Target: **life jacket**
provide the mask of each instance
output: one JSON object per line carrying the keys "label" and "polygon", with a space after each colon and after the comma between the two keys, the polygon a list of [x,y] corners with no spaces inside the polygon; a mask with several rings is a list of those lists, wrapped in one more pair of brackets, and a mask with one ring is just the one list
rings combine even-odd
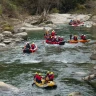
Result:
{"label": "life jacket", "polygon": [[33,50],[35,48],[35,44],[32,44],[31,47]]}
{"label": "life jacket", "polygon": [[39,74],[34,75],[34,79],[35,79],[39,76],[38,75]]}
{"label": "life jacket", "polygon": [[42,77],[38,75],[36,79],[41,81]]}
{"label": "life jacket", "polygon": [[73,37],[74,40],[78,40],[76,36]]}
{"label": "life jacket", "polygon": [[53,81],[54,77],[54,74],[50,74],[52,75],[49,75],[49,80],[52,81]]}
{"label": "life jacket", "polygon": [[86,36],[83,36],[83,40],[86,40]]}
{"label": "life jacket", "polygon": [[53,31],[51,34],[51,36],[55,36],[57,34]]}
{"label": "life jacket", "polygon": [[84,37],[84,35],[81,35],[81,39],[85,38]]}

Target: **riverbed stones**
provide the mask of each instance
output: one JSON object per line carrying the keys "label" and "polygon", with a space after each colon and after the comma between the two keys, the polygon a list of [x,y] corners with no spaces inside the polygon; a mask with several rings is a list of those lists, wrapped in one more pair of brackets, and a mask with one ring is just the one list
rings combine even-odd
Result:
{"label": "riverbed stones", "polygon": [[0,43],[0,48],[5,47],[7,46],[3,43]]}
{"label": "riverbed stones", "polygon": [[4,37],[12,37],[12,33],[9,31],[4,31],[3,33]]}
{"label": "riverbed stones", "polygon": [[10,39],[4,39],[3,43],[8,44],[9,44],[13,41]]}
{"label": "riverbed stones", "polygon": [[84,96],[80,94],[82,93],[78,92],[73,92],[68,95],[69,96]]}

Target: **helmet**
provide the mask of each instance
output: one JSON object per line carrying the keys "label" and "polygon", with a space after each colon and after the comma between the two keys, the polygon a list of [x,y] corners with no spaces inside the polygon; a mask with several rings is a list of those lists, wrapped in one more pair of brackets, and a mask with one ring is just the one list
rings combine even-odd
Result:
{"label": "helmet", "polygon": [[34,44],[34,43],[35,42],[31,43]]}
{"label": "helmet", "polygon": [[41,76],[41,73],[38,74]]}
{"label": "helmet", "polygon": [[35,74],[38,74],[36,71]]}
{"label": "helmet", "polygon": [[54,74],[52,71],[50,74]]}

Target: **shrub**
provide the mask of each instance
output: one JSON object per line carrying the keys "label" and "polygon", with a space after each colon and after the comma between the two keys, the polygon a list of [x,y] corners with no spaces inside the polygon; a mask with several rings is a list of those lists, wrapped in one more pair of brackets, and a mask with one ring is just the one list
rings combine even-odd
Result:
{"label": "shrub", "polygon": [[51,13],[59,13],[59,10],[56,8],[52,8]]}
{"label": "shrub", "polygon": [[5,31],[9,31],[13,32],[13,26],[7,23],[6,23],[2,25],[2,29]]}

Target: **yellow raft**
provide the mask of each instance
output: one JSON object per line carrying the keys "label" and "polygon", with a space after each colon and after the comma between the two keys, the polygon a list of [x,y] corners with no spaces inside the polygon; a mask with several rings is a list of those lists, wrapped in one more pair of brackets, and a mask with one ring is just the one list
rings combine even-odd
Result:
{"label": "yellow raft", "polygon": [[48,83],[44,83],[45,81],[46,80],[42,80],[42,83],[37,83],[39,82],[34,81],[35,85],[41,88],[46,88],[44,89],[51,88],[57,88],[57,86],[55,82],[53,81],[48,81]]}

